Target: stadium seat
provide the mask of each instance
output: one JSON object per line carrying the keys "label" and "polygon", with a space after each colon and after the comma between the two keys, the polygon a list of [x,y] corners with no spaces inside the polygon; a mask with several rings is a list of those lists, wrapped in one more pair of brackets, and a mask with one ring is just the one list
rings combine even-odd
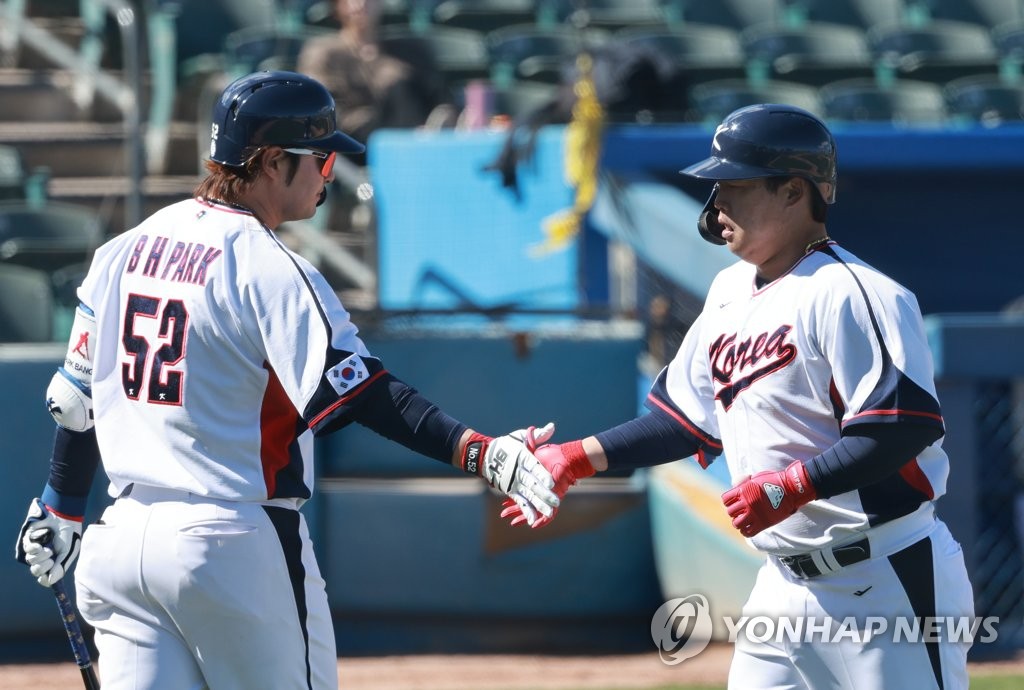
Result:
{"label": "stadium seat", "polygon": [[898,80],[890,85],[882,86],[873,79],[855,78],[836,82],[822,86],[819,93],[826,119],[838,122],[883,122],[904,125],[940,125],[946,120],[946,110],[941,86],[933,83],[911,80]]}
{"label": "stadium seat", "polygon": [[635,26],[664,24],[666,20],[663,0],[587,0],[583,3],[579,0],[541,0],[540,14],[549,18],[553,15],[556,20],[577,27],[595,27],[611,30],[617,30]]}
{"label": "stadium seat", "polygon": [[879,69],[895,75],[944,84],[954,78],[996,69],[997,57],[995,45],[987,28],[981,25],[935,19],[924,26],[910,26],[902,24],[879,25],[867,31],[869,46]]}
{"label": "stadium seat", "polygon": [[474,30],[454,27],[430,26],[420,31],[410,26],[393,25],[380,28],[379,42],[383,51],[402,59],[404,54],[421,55],[425,47],[434,55],[438,68],[448,82],[452,83],[487,77],[489,73],[488,52],[484,34]]}
{"label": "stadium seat", "polygon": [[[336,12],[336,0],[319,0],[312,2],[307,1],[307,5],[304,11],[303,23],[309,26],[339,30],[340,24]],[[399,24],[406,25],[410,23],[410,0],[380,0],[381,12],[379,19],[380,26]],[[440,0],[432,0],[435,5]]]}
{"label": "stadium seat", "polygon": [[822,108],[816,88],[809,85],[778,80],[770,80],[755,84],[743,79],[726,79],[699,83],[690,88],[689,97],[694,111],[689,119],[717,125],[728,114],[739,108],[760,103],[778,103],[792,105],[803,108],[818,115],[822,115]]}
{"label": "stadium seat", "polygon": [[23,199],[25,195],[25,178],[26,174],[20,152],[16,147],[8,145],[0,145],[0,199]]}
{"label": "stadium seat", "polygon": [[536,20],[537,0],[443,0],[434,7],[432,14],[432,22],[440,25],[471,29],[485,33],[510,25],[532,23]]}
{"label": "stadium seat", "polygon": [[0,262],[16,264],[51,272],[72,263],[85,261],[104,239],[104,229],[100,218],[91,208],[75,204],[49,201],[41,205],[17,201],[0,202]]}
{"label": "stadium seat", "polygon": [[176,52],[175,58],[179,76],[188,76],[206,71],[206,65],[219,58],[222,53],[226,37],[232,32],[251,27],[272,27],[275,23],[277,4],[274,0],[178,0],[165,3],[173,12],[175,33],[174,47]]}
{"label": "stadium seat", "polygon": [[948,110],[953,121],[963,123],[977,123],[987,127],[992,127],[1008,122],[1021,123],[1024,119],[1024,85],[1011,85],[992,75],[977,75],[959,78],[948,83],[944,90]]}
{"label": "stadium seat", "polygon": [[600,30],[580,30],[567,26],[542,27],[528,24],[508,26],[491,32],[486,37],[492,79],[500,85],[511,83],[512,79],[536,80],[554,83],[561,80],[564,67],[585,47],[599,45],[607,39],[607,33]]}
{"label": "stadium seat", "polygon": [[762,23],[780,22],[784,15],[783,0],[666,0],[663,11],[674,21],[686,23],[710,24],[724,26],[739,30]]}
{"label": "stadium seat", "polygon": [[908,5],[916,7],[931,20],[949,20],[979,24],[992,28],[1004,23],[1024,19],[1024,4],[1019,0],[909,0]]}
{"label": "stadium seat", "polygon": [[1020,21],[1005,23],[992,30],[992,38],[1000,62],[1016,66],[1018,70],[1024,62],[1024,20]]}
{"label": "stadium seat", "polygon": [[662,53],[680,67],[690,71],[695,81],[706,81],[721,78],[742,76],[745,62],[738,31],[723,26],[688,24],[661,28],[651,27],[621,29],[613,34],[613,40],[629,45],[640,45],[647,46]]}
{"label": "stadium seat", "polygon": [[864,32],[855,27],[838,24],[809,22],[799,27],[789,27],[773,23],[749,27],[741,33],[741,43],[746,57],[749,77],[753,79],[778,78],[818,85],[839,79],[873,75],[873,63]]}
{"label": "stadium seat", "polygon": [[232,74],[245,74],[260,70],[295,70],[300,52],[307,41],[316,36],[333,33],[332,31],[320,28],[305,26],[291,28],[272,26],[270,27],[247,27],[230,33],[225,39],[223,53],[225,60],[225,68]]}
{"label": "stadium seat", "polygon": [[515,81],[506,87],[495,92],[494,112],[497,114],[506,115],[514,120],[518,120],[552,102],[558,97],[559,89],[558,85],[539,82]]}
{"label": "stadium seat", "polygon": [[22,266],[0,262],[0,343],[39,342],[50,342],[53,332],[53,320],[54,308],[50,282],[46,273],[40,270]]}
{"label": "stadium seat", "polygon": [[875,25],[900,22],[904,18],[900,0],[790,0],[786,9],[787,24],[799,25],[805,22],[823,22],[851,26],[866,30]]}

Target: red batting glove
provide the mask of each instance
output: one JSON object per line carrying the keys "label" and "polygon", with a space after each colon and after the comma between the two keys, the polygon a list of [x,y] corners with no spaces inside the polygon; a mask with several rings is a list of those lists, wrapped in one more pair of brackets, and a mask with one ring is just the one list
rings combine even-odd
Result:
{"label": "red batting glove", "polygon": [[[577,440],[558,445],[550,444],[542,446],[533,451],[536,457],[544,467],[548,469],[555,481],[553,490],[559,498],[563,498],[568,491],[577,481],[595,474],[595,470],[591,464],[582,446],[582,441]],[[508,500],[503,503],[503,510],[499,517],[510,518],[510,525],[515,526],[527,520],[513,500]],[[557,513],[557,507],[551,517],[541,516],[533,523],[532,528],[541,527],[552,521]]]}
{"label": "red batting glove", "polygon": [[734,526],[746,537],[751,537],[791,516],[800,507],[816,498],[816,491],[802,462],[798,460],[793,462],[782,471],[765,471],[745,478],[721,497]]}

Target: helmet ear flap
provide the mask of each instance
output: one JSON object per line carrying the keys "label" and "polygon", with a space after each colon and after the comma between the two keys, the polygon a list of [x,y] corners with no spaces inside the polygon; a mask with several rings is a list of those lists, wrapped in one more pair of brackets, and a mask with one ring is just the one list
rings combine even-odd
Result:
{"label": "helmet ear flap", "polygon": [[714,205],[720,185],[716,183],[708,200],[698,218],[697,225],[700,235],[707,241],[713,244],[720,245],[725,245],[726,243],[722,236],[723,227],[718,220],[718,210]]}

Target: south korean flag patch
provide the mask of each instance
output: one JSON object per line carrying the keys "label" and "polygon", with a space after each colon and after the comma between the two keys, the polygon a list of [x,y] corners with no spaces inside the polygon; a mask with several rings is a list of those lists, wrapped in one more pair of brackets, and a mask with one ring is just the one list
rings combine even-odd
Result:
{"label": "south korean flag patch", "polygon": [[369,378],[368,368],[362,359],[357,355],[351,355],[325,372],[325,377],[334,390],[340,395],[353,389]]}

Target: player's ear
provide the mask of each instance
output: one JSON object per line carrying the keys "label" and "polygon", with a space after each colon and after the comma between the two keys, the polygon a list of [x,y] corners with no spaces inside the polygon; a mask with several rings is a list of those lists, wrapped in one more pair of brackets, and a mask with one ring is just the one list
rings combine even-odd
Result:
{"label": "player's ear", "polygon": [[284,163],[288,157],[281,147],[269,147],[263,154],[262,164],[266,173],[272,173],[284,171]]}
{"label": "player's ear", "polygon": [[800,200],[804,193],[804,186],[805,182],[801,178],[793,177],[786,181],[783,190],[787,201],[791,203]]}

